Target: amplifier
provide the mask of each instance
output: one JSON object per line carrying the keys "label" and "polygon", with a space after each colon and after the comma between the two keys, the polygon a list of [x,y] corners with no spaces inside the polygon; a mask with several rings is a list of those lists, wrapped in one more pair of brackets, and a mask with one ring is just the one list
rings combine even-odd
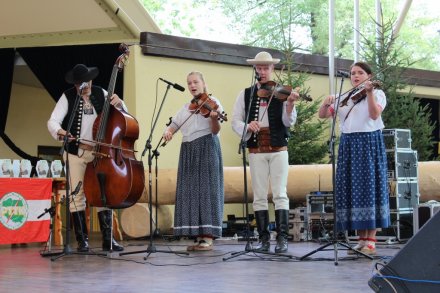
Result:
{"label": "amplifier", "polygon": [[333,194],[326,193],[321,195],[315,194],[309,194],[306,196],[307,200],[307,214],[317,213],[321,213],[332,212],[333,210]]}
{"label": "amplifier", "polygon": [[435,201],[428,201],[430,202],[423,203],[419,205],[414,210],[413,222],[414,232],[415,233],[431,218],[440,210],[440,203]]}

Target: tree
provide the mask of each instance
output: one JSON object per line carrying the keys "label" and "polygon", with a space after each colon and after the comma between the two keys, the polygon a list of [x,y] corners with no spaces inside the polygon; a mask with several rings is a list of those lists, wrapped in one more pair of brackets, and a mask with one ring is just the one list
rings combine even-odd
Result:
{"label": "tree", "polygon": [[407,84],[405,83],[404,72],[413,63],[410,56],[405,54],[403,49],[405,44],[399,42],[398,38],[392,35],[394,22],[391,20],[386,21],[382,20],[380,27],[379,39],[373,38],[364,34],[362,44],[362,56],[373,68],[373,72],[377,73],[376,79],[380,80],[383,85],[382,87],[387,97],[387,106],[382,115],[386,128],[399,128],[410,129],[412,134],[412,148],[418,151],[419,160],[430,160],[433,152],[433,132],[435,128],[435,124],[430,120],[431,110],[428,106],[422,106],[419,100],[415,98],[411,87],[405,94]]}
{"label": "tree", "polygon": [[[220,5],[226,15],[233,19],[231,29],[240,33],[243,37],[243,43],[255,46],[273,48],[280,48],[281,39],[279,25],[291,29],[296,39],[297,52],[302,52],[323,55],[328,55],[328,0],[299,0],[295,1],[283,0],[251,0],[247,1],[221,0]],[[438,54],[440,47],[440,39],[437,32],[438,28],[436,15],[430,6],[422,3],[417,3],[411,7],[400,33],[400,38],[406,45],[402,49],[402,53],[411,54],[415,61],[410,65],[414,68],[433,70],[440,70],[440,58]],[[353,1],[335,1],[335,9],[336,13],[335,20],[335,53],[338,58],[353,59],[354,55],[353,48]],[[361,0],[360,5],[361,17],[360,21],[361,31],[370,31],[374,34],[375,23],[372,17],[375,13],[375,0]],[[392,18],[397,16],[399,5],[403,1],[395,0],[382,1],[382,10],[386,16]]]}
{"label": "tree", "polygon": [[[320,120],[316,119],[316,113],[320,105],[319,99],[315,99],[312,103],[303,102],[297,103],[296,107],[297,111],[297,119],[296,123],[289,131],[291,136],[288,143],[289,164],[299,164],[322,163],[322,159],[327,155],[327,145],[323,140],[323,133],[328,128],[328,124]],[[299,88],[301,96],[307,96],[310,90],[309,88],[305,88],[304,84],[309,77],[307,73],[297,72],[294,60],[294,53],[296,49],[292,36],[292,31],[289,23],[283,23],[282,19],[285,16],[280,15],[278,33],[280,37],[279,50],[283,53],[284,57],[282,63],[284,69],[278,78],[279,84],[291,86],[294,89]]]}

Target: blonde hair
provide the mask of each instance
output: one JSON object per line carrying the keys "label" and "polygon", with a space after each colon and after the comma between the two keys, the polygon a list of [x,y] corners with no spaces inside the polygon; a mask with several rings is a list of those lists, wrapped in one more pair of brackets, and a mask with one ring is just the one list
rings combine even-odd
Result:
{"label": "blonde hair", "polygon": [[188,73],[187,78],[192,75],[197,75],[201,79],[204,84],[203,90],[206,94],[208,93],[207,86],[202,73],[198,71],[190,71],[192,72]]}

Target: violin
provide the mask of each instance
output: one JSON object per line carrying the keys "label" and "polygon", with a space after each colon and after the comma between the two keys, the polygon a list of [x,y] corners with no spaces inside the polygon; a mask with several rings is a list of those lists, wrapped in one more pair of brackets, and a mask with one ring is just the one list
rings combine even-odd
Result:
{"label": "violin", "polygon": [[[260,89],[258,89],[257,93],[257,97],[268,98],[272,96],[283,102],[286,101],[289,96],[292,92],[292,87],[290,86],[280,85],[277,83],[273,81],[269,81],[261,85]],[[312,99],[310,95],[304,94],[299,94],[300,98],[306,101],[312,101]]]}
{"label": "violin", "polygon": [[[347,97],[346,96],[342,102],[341,101],[341,106],[345,106],[347,105],[348,99],[350,99],[356,104],[360,102],[364,99],[365,99],[367,95],[366,94],[365,83],[362,83],[357,87],[350,91]],[[382,85],[381,81],[377,80],[373,81],[372,80],[373,89],[380,88]]]}
{"label": "violin", "polygon": [[218,119],[220,122],[227,121],[227,114],[223,111],[219,111],[218,108],[219,108],[219,104],[207,94],[206,93],[202,93],[192,99],[190,104],[189,106],[189,110],[196,113],[196,114],[200,114],[206,118],[210,116],[211,111],[217,112],[218,116]]}

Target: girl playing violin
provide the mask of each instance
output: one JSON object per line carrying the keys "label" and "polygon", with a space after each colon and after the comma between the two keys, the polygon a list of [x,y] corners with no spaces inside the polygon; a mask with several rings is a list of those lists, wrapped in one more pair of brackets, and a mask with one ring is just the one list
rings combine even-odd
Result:
{"label": "girl playing violin", "polygon": [[[370,80],[372,76],[372,71],[369,65],[363,62],[356,62],[351,67],[351,84],[356,88],[360,86],[364,87],[366,97],[362,99],[351,99],[349,94],[346,99],[335,99],[334,95],[325,98],[319,110],[319,118],[327,118],[334,115],[335,101],[339,102],[338,114],[340,121],[341,134],[338,155],[338,159],[336,175],[336,220],[338,231],[357,230],[359,235],[359,243],[353,248],[365,254],[375,254],[376,228],[387,228],[390,224],[389,211],[389,204],[387,188],[387,163],[384,143],[381,130],[385,127],[380,115],[386,106],[386,97],[383,91],[375,88]],[[355,252],[349,249],[349,253]]]}
{"label": "girl playing violin", "polygon": [[221,128],[218,116],[222,111],[222,107],[216,98],[210,97],[210,102],[214,101],[218,106],[217,111],[210,111],[209,115],[202,115],[193,109],[192,103],[203,94],[208,93],[202,73],[198,72],[190,72],[187,77],[187,86],[192,95],[192,102],[184,105],[173,118],[171,123],[166,129],[163,135],[164,141],[170,141],[177,130],[181,130],[183,136],[179,158],[175,206],[174,231],[174,236],[188,236],[197,237],[194,245],[188,246],[187,250],[192,251],[213,250],[213,239],[222,236],[223,205],[224,199],[223,174],[223,166],[221,150],[218,134]]}

